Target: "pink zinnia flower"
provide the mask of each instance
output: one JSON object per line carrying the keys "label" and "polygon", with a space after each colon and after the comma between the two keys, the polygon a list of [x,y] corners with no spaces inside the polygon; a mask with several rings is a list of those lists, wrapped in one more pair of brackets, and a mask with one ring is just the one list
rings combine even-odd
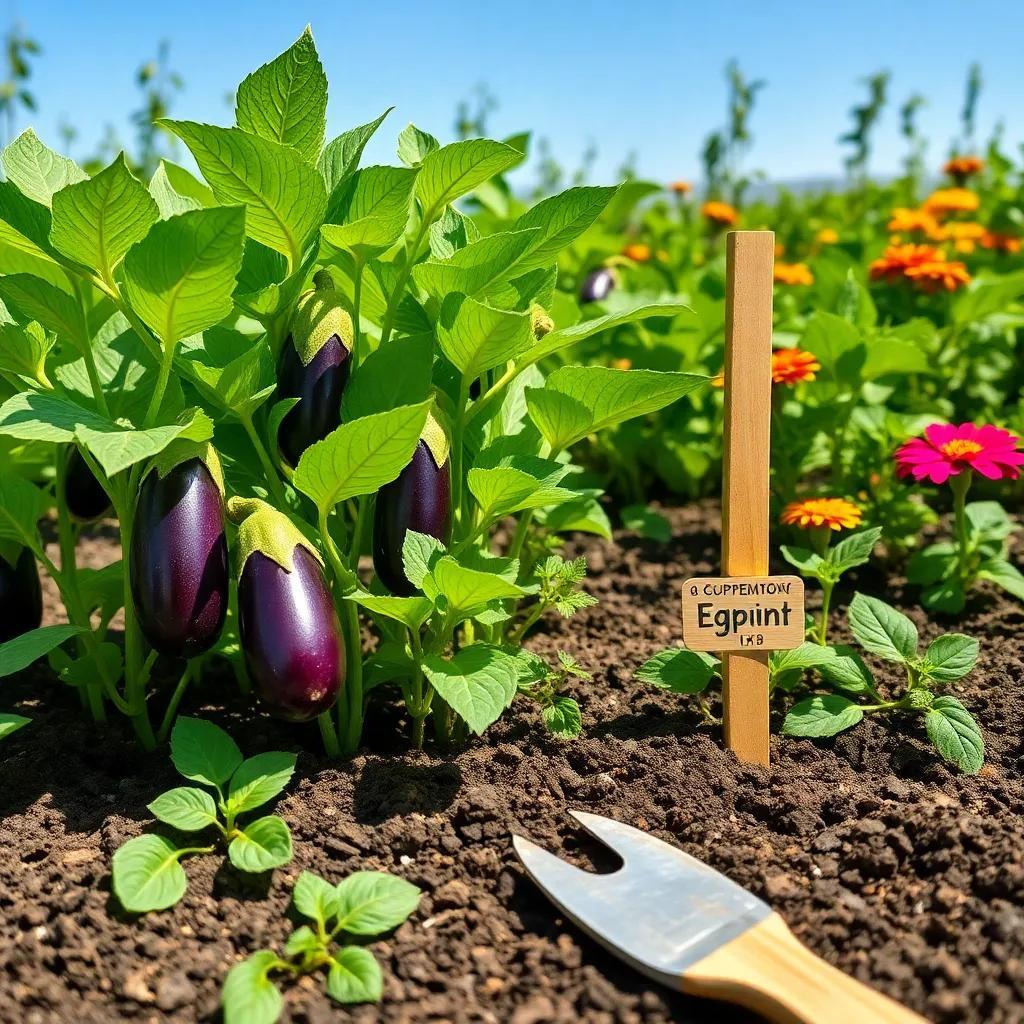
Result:
{"label": "pink zinnia flower", "polygon": [[926,429],[924,437],[908,440],[896,452],[897,471],[900,476],[913,476],[918,482],[927,479],[938,485],[970,468],[989,479],[1016,479],[1019,475],[1018,467],[1024,464],[1024,452],[1016,450],[1020,439],[1009,431],[990,425],[977,426],[970,423],[958,425],[933,424]]}

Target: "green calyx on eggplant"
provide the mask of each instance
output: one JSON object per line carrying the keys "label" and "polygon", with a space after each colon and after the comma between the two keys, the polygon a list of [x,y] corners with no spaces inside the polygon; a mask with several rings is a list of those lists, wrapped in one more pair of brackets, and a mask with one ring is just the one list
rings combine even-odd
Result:
{"label": "green calyx on eggplant", "polygon": [[393,595],[410,597],[416,590],[404,573],[403,547],[407,530],[430,535],[445,544],[450,541],[452,525],[451,488],[448,437],[434,416],[430,416],[411,459],[396,479],[379,490],[377,494],[373,535],[373,561],[377,576]]}
{"label": "green calyx on eggplant", "polygon": [[329,272],[320,270],[314,277],[314,288],[300,297],[278,360],[276,400],[294,398],[299,400],[285,415],[279,427],[277,440],[281,456],[289,466],[295,467],[306,448],[325,437],[340,425],[342,395],[350,374],[354,333],[351,316],[342,305]]}
{"label": "green calyx on eggplant", "polygon": [[4,643],[41,626],[42,618],[42,593],[38,567],[33,552],[28,548],[4,542],[0,544],[0,643]]}
{"label": "green calyx on eggplant", "polygon": [[81,522],[91,522],[105,516],[111,509],[111,499],[100,483],[77,447],[72,446],[69,450],[65,467],[64,482],[64,501],[72,517]]}
{"label": "green calyx on eggplant", "polygon": [[612,269],[606,266],[602,266],[590,272],[584,279],[580,287],[578,297],[580,304],[602,301],[607,298],[617,284],[616,278]]}
{"label": "green calyx on eggplant", "polygon": [[238,597],[240,641],[248,672],[259,696],[276,716],[293,721],[307,721],[330,709],[339,697],[346,675],[345,652],[337,613],[315,548],[287,516],[258,499],[229,499],[229,516],[239,524],[238,543],[239,584]]}
{"label": "green calyx on eggplant", "polygon": [[130,558],[130,579],[135,611],[144,636],[155,650],[166,656],[192,658],[212,648],[222,631],[228,606],[229,584],[228,553],[224,519],[223,485],[219,460],[211,446],[177,441],[151,463],[139,491],[131,539]]}

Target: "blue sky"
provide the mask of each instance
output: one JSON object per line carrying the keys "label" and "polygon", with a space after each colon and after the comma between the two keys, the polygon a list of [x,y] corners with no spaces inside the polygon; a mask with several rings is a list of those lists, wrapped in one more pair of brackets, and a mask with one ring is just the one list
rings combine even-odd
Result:
{"label": "blue sky", "polygon": [[863,0],[843,3],[795,0],[614,0],[518,0],[514,3],[415,0],[310,4],[256,0],[235,4],[182,0],[172,3],[7,1],[7,23],[16,18],[43,46],[31,84],[40,105],[36,116],[19,115],[19,127],[32,122],[50,145],[59,145],[58,124],[64,118],[79,128],[78,153],[91,149],[109,122],[125,140],[132,137],[128,113],[138,105],[134,74],[163,38],[171,42],[171,63],[186,81],[171,114],[189,119],[231,123],[226,98],[245,74],[281,51],[311,22],[331,85],[328,135],[371,119],[392,103],[396,109],[367,154],[373,162],[394,162],[394,136],[409,119],[444,139],[451,138],[455,104],[484,82],[500,101],[488,129],[496,137],[526,128],[551,139],[555,156],[572,167],[591,141],[600,149],[592,180],[611,181],[627,153],[636,152],[638,173],[659,180],[697,177],[701,139],[725,119],[724,65],[735,56],[748,77],[768,80],[751,118],[755,142],[745,164],[778,179],[838,173],[843,155],[835,139],[847,128],[849,107],[865,95],[859,78],[882,67],[892,70],[891,102],[879,131],[872,169],[893,172],[902,158],[895,106],[916,90],[929,98],[920,123],[931,140],[930,163],[939,164],[956,130],[967,66],[978,59],[986,77],[977,119],[982,139],[1000,118],[1014,147],[1024,138],[1024,77],[1019,44],[1024,35],[1024,3],[1012,0]]}

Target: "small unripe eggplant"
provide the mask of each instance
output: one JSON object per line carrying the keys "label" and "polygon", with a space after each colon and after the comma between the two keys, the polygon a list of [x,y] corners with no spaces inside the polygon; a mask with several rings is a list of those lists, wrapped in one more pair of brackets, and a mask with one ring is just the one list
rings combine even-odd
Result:
{"label": "small unripe eggplant", "polygon": [[280,717],[293,721],[308,721],[333,706],[340,691],[345,673],[345,656],[338,618],[318,561],[307,549],[298,544],[293,551],[293,568],[290,572],[257,550],[248,557],[239,584],[239,614],[240,636],[248,672],[261,699]]}
{"label": "small unripe eggplant", "polygon": [[220,636],[227,610],[229,586],[227,545],[224,522],[222,492],[209,467],[197,456],[177,464],[162,474],[158,468],[150,469],[140,489],[131,541],[130,573],[134,606],[143,634],[155,650],[169,656],[191,658],[211,648]]}
{"label": "small unripe eggplant", "polygon": [[448,442],[443,430],[431,416],[410,461],[395,480],[381,488],[377,494],[373,538],[373,560],[376,574],[393,595],[411,596],[416,590],[405,575],[403,563],[403,544],[408,530],[429,535],[447,544],[451,534],[451,488]]}
{"label": "small unripe eggplant", "polygon": [[299,400],[284,417],[278,431],[278,445],[282,458],[293,468],[306,448],[325,437],[340,425],[342,394],[350,374],[353,339],[352,322],[348,312],[341,306],[329,274],[322,272],[314,277],[315,288],[301,296],[279,359],[276,400],[295,398]]}
{"label": "small unripe eggplant", "polygon": [[229,512],[235,520],[241,519],[237,553],[242,566],[238,587],[239,635],[248,671],[259,696],[277,716],[293,721],[307,721],[329,709],[337,699],[345,680],[346,662],[339,620],[320,563],[306,540],[286,516],[256,499],[230,499]]}
{"label": "small unripe eggplant", "polygon": [[4,555],[0,553],[0,643],[4,643],[40,626],[42,619],[42,594],[39,574],[35,558],[30,548],[22,548],[13,563],[7,561]]}
{"label": "small unripe eggplant", "polygon": [[64,499],[71,516],[82,522],[91,522],[105,515],[111,508],[110,498],[77,448],[71,447],[65,468]]}
{"label": "small unripe eggplant", "polygon": [[601,267],[588,274],[581,284],[578,297],[581,304],[601,301],[607,298],[616,285],[616,280],[613,271],[607,267]]}

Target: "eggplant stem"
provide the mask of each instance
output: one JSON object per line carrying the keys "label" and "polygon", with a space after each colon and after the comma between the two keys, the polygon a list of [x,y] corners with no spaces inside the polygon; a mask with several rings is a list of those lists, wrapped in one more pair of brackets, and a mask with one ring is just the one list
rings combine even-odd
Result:
{"label": "eggplant stem", "polygon": [[188,662],[185,669],[180,678],[170,699],[157,734],[157,742],[162,745],[166,740],[175,719],[180,702],[187,688],[193,677],[193,663]]}
{"label": "eggplant stem", "polygon": [[332,758],[336,758],[340,756],[341,750],[336,731],[329,711],[320,714],[317,719],[326,754]]}

